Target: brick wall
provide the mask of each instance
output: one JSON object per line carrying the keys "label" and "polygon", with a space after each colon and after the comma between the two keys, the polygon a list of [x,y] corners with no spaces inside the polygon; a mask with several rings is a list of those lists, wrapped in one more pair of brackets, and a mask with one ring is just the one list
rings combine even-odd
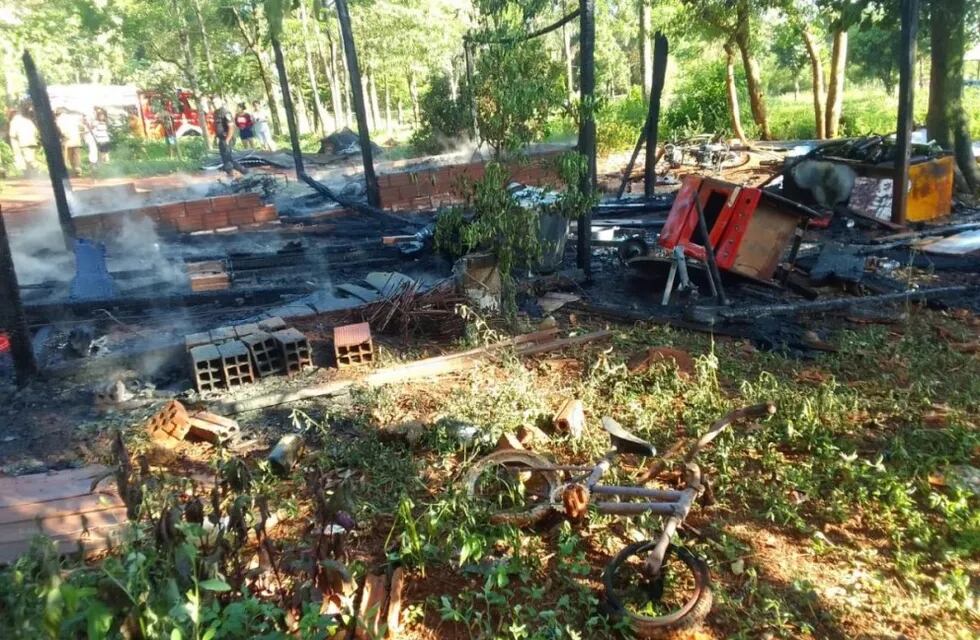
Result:
{"label": "brick wall", "polygon": [[[466,181],[476,181],[482,179],[485,173],[484,162],[449,165],[383,174],[378,176],[382,207],[389,209],[429,209],[462,202],[461,185]],[[513,163],[508,165],[511,180],[525,184],[540,186],[558,183],[558,175],[554,166],[558,152],[533,156],[527,163]]]}
{"label": "brick wall", "polygon": [[158,231],[174,233],[186,233],[268,222],[278,220],[278,212],[274,205],[265,205],[259,194],[250,193],[239,195],[229,195],[156,205],[149,205],[137,208],[89,215],[76,216],[74,220],[78,234],[83,237],[100,238],[116,233],[128,222],[135,222],[147,219],[153,221]]}

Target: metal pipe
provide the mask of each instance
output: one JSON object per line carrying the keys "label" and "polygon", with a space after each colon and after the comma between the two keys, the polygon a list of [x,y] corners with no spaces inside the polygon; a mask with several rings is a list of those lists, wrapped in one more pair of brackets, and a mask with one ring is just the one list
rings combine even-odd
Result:
{"label": "metal pipe", "polygon": [[593,504],[598,512],[609,515],[638,515],[646,513],[650,513],[658,515],[667,515],[674,516],[678,511],[678,503],[665,503],[655,502],[643,503],[599,502]]}
{"label": "metal pipe", "polygon": [[703,209],[700,202],[699,193],[694,199],[694,203],[698,216],[698,226],[704,240],[704,249],[709,269],[709,281],[713,281],[712,289],[712,293],[722,305],[728,305],[728,300],[725,294],[713,247],[710,238]]}
{"label": "metal pipe", "polygon": [[604,485],[597,485],[591,489],[593,494],[604,495],[613,495],[635,497],[644,497],[659,501],[676,502],[684,495],[683,491],[654,489],[639,487],[628,487]]}

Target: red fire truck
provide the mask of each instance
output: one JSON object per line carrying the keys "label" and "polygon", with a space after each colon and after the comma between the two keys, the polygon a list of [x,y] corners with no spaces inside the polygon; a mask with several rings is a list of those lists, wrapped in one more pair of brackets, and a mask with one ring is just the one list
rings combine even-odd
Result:
{"label": "red fire truck", "polygon": [[[153,138],[163,137],[161,114],[168,113],[172,116],[177,137],[202,134],[201,120],[194,97],[189,91],[179,90],[173,95],[152,91],[140,92],[139,96],[140,106],[140,113],[146,135]],[[207,113],[205,120],[210,135],[214,135],[214,126],[213,113]]]}

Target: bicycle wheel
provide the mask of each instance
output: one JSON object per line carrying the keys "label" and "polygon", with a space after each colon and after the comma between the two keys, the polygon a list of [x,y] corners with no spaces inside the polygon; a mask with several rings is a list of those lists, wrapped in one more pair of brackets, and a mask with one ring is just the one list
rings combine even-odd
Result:
{"label": "bicycle wheel", "polygon": [[684,548],[669,546],[665,555],[662,571],[658,579],[651,581],[644,574],[643,568],[646,554],[656,545],[656,541],[643,541],[624,548],[606,568],[603,577],[607,601],[614,617],[627,620],[634,633],[641,638],[652,639],[667,638],[678,632],[695,628],[703,622],[712,605],[708,567],[703,561]]}
{"label": "bicycle wheel", "polygon": [[538,522],[552,511],[552,495],[561,482],[558,473],[547,468],[551,465],[545,458],[528,452],[507,450],[491,454],[478,461],[465,475],[465,485],[467,494],[475,505],[490,514],[491,522],[497,524],[513,524],[517,526],[529,526]]}
{"label": "bicycle wheel", "polygon": [[720,168],[724,169],[737,168],[748,164],[751,158],[749,152],[739,151],[727,151],[722,157],[720,164]]}

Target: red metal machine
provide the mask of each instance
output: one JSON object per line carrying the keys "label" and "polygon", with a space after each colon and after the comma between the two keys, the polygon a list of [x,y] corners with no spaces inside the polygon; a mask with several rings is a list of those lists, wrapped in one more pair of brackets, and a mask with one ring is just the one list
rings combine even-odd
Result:
{"label": "red metal machine", "polygon": [[760,280],[768,280],[772,278],[802,219],[809,218],[808,213],[760,189],[741,186],[719,180],[697,176],[686,176],[682,183],[659,239],[659,244],[670,252],[680,246],[686,256],[706,263],[705,242],[698,229],[698,215],[695,198],[699,201],[704,214],[710,243],[714,249],[717,266],[721,270]]}

